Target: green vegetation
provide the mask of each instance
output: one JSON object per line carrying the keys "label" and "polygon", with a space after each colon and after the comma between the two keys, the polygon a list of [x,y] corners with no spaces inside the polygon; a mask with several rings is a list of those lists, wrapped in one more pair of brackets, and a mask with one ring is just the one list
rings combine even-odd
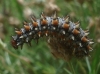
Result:
{"label": "green vegetation", "polygon": [[[0,74],[100,74],[100,32],[100,0],[0,0]],[[67,61],[67,63],[65,60],[59,59],[54,58],[50,52],[48,45],[44,37],[40,39],[38,44],[35,43],[37,42],[33,40],[31,43],[33,43],[32,44],[31,48],[29,45],[24,44],[24,46],[22,50],[20,50],[20,47],[18,50],[14,50],[10,43],[12,34],[13,35],[15,35],[14,30],[15,27],[20,28],[23,26],[22,22],[28,19],[30,22],[30,15],[32,15],[32,14],[39,18],[42,11],[43,11],[48,15],[52,15],[55,10],[57,11],[58,15],[58,16],[62,17],[63,16],[70,15],[71,19],[76,22],[79,20],[81,22],[81,26],[83,29],[87,29],[86,28],[90,30],[90,34],[89,37],[94,39],[95,44],[92,46],[94,50],[92,51],[90,55],[92,57],[86,57],[82,59],[72,59],[71,61]]]}

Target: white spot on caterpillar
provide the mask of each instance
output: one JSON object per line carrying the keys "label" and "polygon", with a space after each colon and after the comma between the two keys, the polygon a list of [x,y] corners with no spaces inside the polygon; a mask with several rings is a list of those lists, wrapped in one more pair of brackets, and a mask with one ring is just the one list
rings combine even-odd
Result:
{"label": "white spot on caterpillar", "polygon": [[19,38],[24,38],[24,36],[20,36]]}
{"label": "white spot on caterpillar", "polygon": [[30,32],[29,35],[32,35],[32,32]]}
{"label": "white spot on caterpillar", "polygon": [[46,26],[43,26],[43,29],[46,29]]}
{"label": "white spot on caterpillar", "polygon": [[73,39],[71,40],[74,40],[74,36],[70,37]]}
{"label": "white spot on caterpillar", "polygon": [[62,31],[63,34],[65,34],[65,31]]}
{"label": "white spot on caterpillar", "polygon": [[47,32],[45,35],[48,36]]}
{"label": "white spot on caterpillar", "polygon": [[54,30],[57,28],[53,27],[53,31]]}
{"label": "white spot on caterpillar", "polygon": [[35,28],[36,32],[38,29],[39,28]]}
{"label": "white spot on caterpillar", "polygon": [[79,42],[79,46],[82,47],[82,44],[80,43]]}
{"label": "white spot on caterpillar", "polygon": [[38,34],[39,37],[42,35]]}
{"label": "white spot on caterpillar", "polygon": [[89,44],[93,44],[95,42],[89,42]]}

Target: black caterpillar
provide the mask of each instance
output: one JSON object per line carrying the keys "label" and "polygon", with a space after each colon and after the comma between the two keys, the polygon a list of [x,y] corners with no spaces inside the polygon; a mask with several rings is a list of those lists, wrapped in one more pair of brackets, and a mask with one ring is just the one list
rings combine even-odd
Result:
{"label": "black caterpillar", "polygon": [[33,15],[31,18],[31,22],[27,23],[29,22],[24,21],[24,28],[21,28],[19,31],[17,28],[16,32],[15,30],[16,34],[15,36],[12,36],[12,42],[11,40],[12,45],[15,49],[19,49],[18,48],[20,45],[22,49],[23,44],[26,43],[30,44],[31,46],[31,42],[33,38],[34,39],[38,41],[39,38],[45,36],[48,38],[48,43],[51,49],[51,52],[55,57],[60,58],[58,57],[66,59],[73,57],[72,56],[78,57],[82,57],[87,56],[89,55],[89,51],[93,50],[92,49],[90,45],[94,43],[94,42],[90,41],[92,40],[88,38],[88,34],[89,34],[88,30],[84,31],[80,26],[80,23],[78,22],[75,23],[71,21],[70,20],[69,16],[64,17],[66,18],[61,18],[56,16],[56,12],[52,17],[48,17],[43,14],[45,13],[42,13],[40,19],[36,19]]}

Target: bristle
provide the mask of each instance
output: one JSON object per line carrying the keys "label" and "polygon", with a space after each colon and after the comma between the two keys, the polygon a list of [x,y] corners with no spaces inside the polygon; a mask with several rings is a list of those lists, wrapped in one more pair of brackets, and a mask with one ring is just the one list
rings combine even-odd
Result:
{"label": "bristle", "polygon": [[90,33],[85,33],[85,36],[88,36],[89,34]]}
{"label": "bristle", "polygon": [[48,23],[46,19],[42,19],[41,21],[41,25],[47,25]]}
{"label": "bristle", "polygon": [[23,33],[20,31],[14,31],[19,35],[21,35]]}
{"label": "bristle", "polygon": [[42,11],[41,15],[41,19],[46,19],[46,17]]}
{"label": "bristle", "polygon": [[81,40],[84,42],[90,41],[85,37],[82,37]]}
{"label": "bristle", "polygon": [[52,19],[52,23],[54,26],[58,26],[58,22],[59,23],[57,19],[53,20]]}
{"label": "bristle", "polygon": [[69,20],[70,18],[68,14],[65,18],[65,22],[68,23],[69,23]]}
{"label": "bristle", "polygon": [[87,47],[89,51],[90,51],[94,50],[88,45]]}
{"label": "bristle", "polygon": [[27,21],[24,21],[23,24],[26,25],[28,24]]}
{"label": "bristle", "polygon": [[53,16],[53,19],[57,19],[57,16],[56,11]]}
{"label": "bristle", "polygon": [[38,23],[34,21],[32,23],[34,27],[37,27],[38,25]]}
{"label": "bristle", "polygon": [[88,28],[87,30],[83,31],[86,33],[89,32]]}
{"label": "bristle", "polygon": [[30,26],[26,25],[24,25],[24,29],[25,27],[26,31],[29,31],[30,30]]}
{"label": "bristle", "polygon": [[35,27],[39,26],[38,25],[38,24],[35,17],[33,15],[31,18],[32,25]]}
{"label": "bristle", "polygon": [[89,42],[90,45],[95,43],[93,42]]}
{"label": "bristle", "polygon": [[73,34],[78,35],[80,32],[76,29],[74,29],[73,32]]}
{"label": "bristle", "polygon": [[80,24],[79,20],[78,22],[75,23],[75,28],[79,28]]}
{"label": "bristle", "polygon": [[69,24],[63,24],[63,28],[67,30],[69,29]]}
{"label": "bristle", "polygon": [[31,21],[34,22],[32,21],[36,22],[36,20],[35,16],[31,16]]}
{"label": "bristle", "polygon": [[16,36],[12,36],[12,39],[15,40],[17,39],[17,34]]}

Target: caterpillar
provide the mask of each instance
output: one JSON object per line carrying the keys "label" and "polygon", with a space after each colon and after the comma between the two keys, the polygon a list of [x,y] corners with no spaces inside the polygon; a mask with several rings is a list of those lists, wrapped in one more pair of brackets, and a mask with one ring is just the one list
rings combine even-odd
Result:
{"label": "caterpillar", "polygon": [[52,14],[54,15],[50,17],[46,16],[43,12],[40,19],[36,19],[34,16],[31,16],[31,22],[27,22],[25,21],[23,22],[24,26],[24,27],[19,30],[20,29],[16,29],[16,35],[14,36],[12,36],[12,38],[11,42],[12,46],[16,49],[18,49],[19,45],[22,49],[24,43],[29,43],[27,44],[31,45],[31,41],[33,40],[37,40],[37,42],[39,38],[46,36],[48,40],[47,40],[49,47],[50,45],[51,52],[55,57],[59,58],[63,58],[65,59],[73,57],[79,57],[77,58],[81,57],[88,56],[90,51],[94,50],[90,47],[92,46],[90,45],[94,43],[91,38],[90,40],[88,37],[89,31],[87,30],[84,31],[80,26],[80,22],[79,21],[75,23],[70,20],[70,16],[63,17],[61,18],[62,17],[57,17],[56,13]]}

